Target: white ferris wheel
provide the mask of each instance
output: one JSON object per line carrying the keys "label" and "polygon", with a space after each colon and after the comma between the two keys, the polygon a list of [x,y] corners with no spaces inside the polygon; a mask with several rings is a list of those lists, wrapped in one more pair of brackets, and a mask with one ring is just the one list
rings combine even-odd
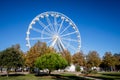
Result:
{"label": "white ferris wheel", "polygon": [[81,44],[81,40],[80,33],[77,27],[72,20],[63,14],[61,13],[50,11],[49,12],[45,12],[40,14],[33,19],[29,25],[27,32],[26,31],[27,36],[26,38],[27,42],[26,46],[30,47],[29,48],[34,45],[37,41],[46,42],[47,46],[53,47],[55,49],[59,52],[60,51],[67,50],[71,53],[75,53],[80,51]]}

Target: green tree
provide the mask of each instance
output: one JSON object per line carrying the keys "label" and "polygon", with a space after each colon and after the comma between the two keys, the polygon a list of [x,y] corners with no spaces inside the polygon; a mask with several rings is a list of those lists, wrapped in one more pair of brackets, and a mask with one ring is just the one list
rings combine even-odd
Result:
{"label": "green tree", "polygon": [[116,61],[115,67],[117,71],[120,70],[120,53],[115,53],[113,56],[115,57]]}
{"label": "green tree", "polygon": [[80,67],[81,66],[77,65],[76,64],[75,69],[78,73],[80,71]]}
{"label": "green tree", "polygon": [[52,70],[62,69],[66,67],[68,64],[66,60],[60,55],[56,53],[48,53],[50,54],[46,54],[38,58],[35,63],[35,66],[40,69],[48,69],[49,70],[49,74],[50,74]]}
{"label": "green tree", "polygon": [[18,44],[14,45],[12,45],[12,49],[13,48],[18,51],[19,51],[20,55],[21,57],[22,55],[22,65],[25,66],[25,54],[21,49],[20,45]]}
{"label": "green tree", "polygon": [[12,47],[11,47],[9,48],[8,48],[2,51],[0,57],[0,61],[2,62],[1,65],[2,66],[7,68],[7,77],[9,72],[9,69],[14,68],[15,68],[23,66],[23,60],[19,50]]}
{"label": "green tree", "polygon": [[116,60],[114,56],[113,56],[111,52],[106,52],[104,56],[103,57],[103,61],[102,62],[105,66],[105,68],[111,70],[112,72],[113,68],[115,68]]}
{"label": "green tree", "polygon": [[2,73],[2,52],[0,50],[0,70]]}
{"label": "green tree", "polygon": [[95,51],[90,51],[86,57],[87,64],[85,65],[89,68],[94,67],[98,67],[100,65],[101,61],[101,60],[98,53]]}
{"label": "green tree", "polygon": [[80,52],[75,53],[72,57],[72,61],[75,65],[84,66],[85,66],[85,60],[83,52],[82,51]]}

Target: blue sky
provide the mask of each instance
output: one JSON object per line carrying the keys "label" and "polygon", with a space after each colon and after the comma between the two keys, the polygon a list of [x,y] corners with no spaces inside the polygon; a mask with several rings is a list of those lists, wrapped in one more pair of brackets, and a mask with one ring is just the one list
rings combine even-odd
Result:
{"label": "blue sky", "polygon": [[94,50],[95,50],[101,55],[99,56],[103,56],[106,51],[111,51],[112,53],[116,53],[120,52],[120,1],[118,0],[0,0],[0,50],[2,50],[14,44],[20,44],[23,51],[27,51],[29,49],[25,46],[26,44],[26,39],[25,41],[26,33],[27,29],[29,24],[32,20],[34,17],[43,12],[49,11],[53,11],[60,12],[64,14],[73,20],[73,21],[77,26],[79,30],[81,35],[82,45],[81,49],[86,55],[89,51]]}

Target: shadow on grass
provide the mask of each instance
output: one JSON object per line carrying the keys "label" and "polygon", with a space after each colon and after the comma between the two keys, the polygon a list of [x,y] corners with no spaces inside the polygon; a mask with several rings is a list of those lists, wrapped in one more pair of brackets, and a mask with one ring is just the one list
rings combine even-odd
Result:
{"label": "shadow on grass", "polygon": [[100,76],[87,76],[89,77],[101,79],[106,80],[116,80],[114,79],[120,80],[120,74],[114,74],[102,73],[102,75]]}
{"label": "shadow on grass", "polygon": [[104,80],[115,80],[112,78],[105,77],[99,76],[87,76],[89,77],[96,78]]}
{"label": "shadow on grass", "polygon": [[[25,76],[25,74],[9,74],[9,78],[11,76]],[[5,77],[3,76],[8,76],[5,74],[1,75],[0,76]]]}
{"label": "shadow on grass", "polygon": [[42,74],[36,75],[34,76],[40,77],[44,79],[46,78],[49,79],[62,80],[91,80],[89,79],[88,79],[74,75],[70,74],[50,74],[50,75],[46,73],[47,74]]}
{"label": "shadow on grass", "polygon": [[104,73],[101,75],[112,76],[117,76],[115,77],[119,76],[120,78],[120,74],[104,74]]}

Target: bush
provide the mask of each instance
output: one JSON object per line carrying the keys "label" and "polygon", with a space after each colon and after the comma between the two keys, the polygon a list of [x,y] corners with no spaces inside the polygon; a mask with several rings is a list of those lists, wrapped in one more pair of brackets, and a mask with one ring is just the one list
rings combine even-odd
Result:
{"label": "bush", "polygon": [[87,74],[97,74],[97,70],[85,70],[80,73]]}
{"label": "bush", "polygon": [[76,65],[75,69],[77,72],[80,71],[80,66],[78,65]]}
{"label": "bush", "polygon": [[91,74],[96,74],[97,72],[97,70],[93,69],[95,70],[88,70],[88,73]]}

